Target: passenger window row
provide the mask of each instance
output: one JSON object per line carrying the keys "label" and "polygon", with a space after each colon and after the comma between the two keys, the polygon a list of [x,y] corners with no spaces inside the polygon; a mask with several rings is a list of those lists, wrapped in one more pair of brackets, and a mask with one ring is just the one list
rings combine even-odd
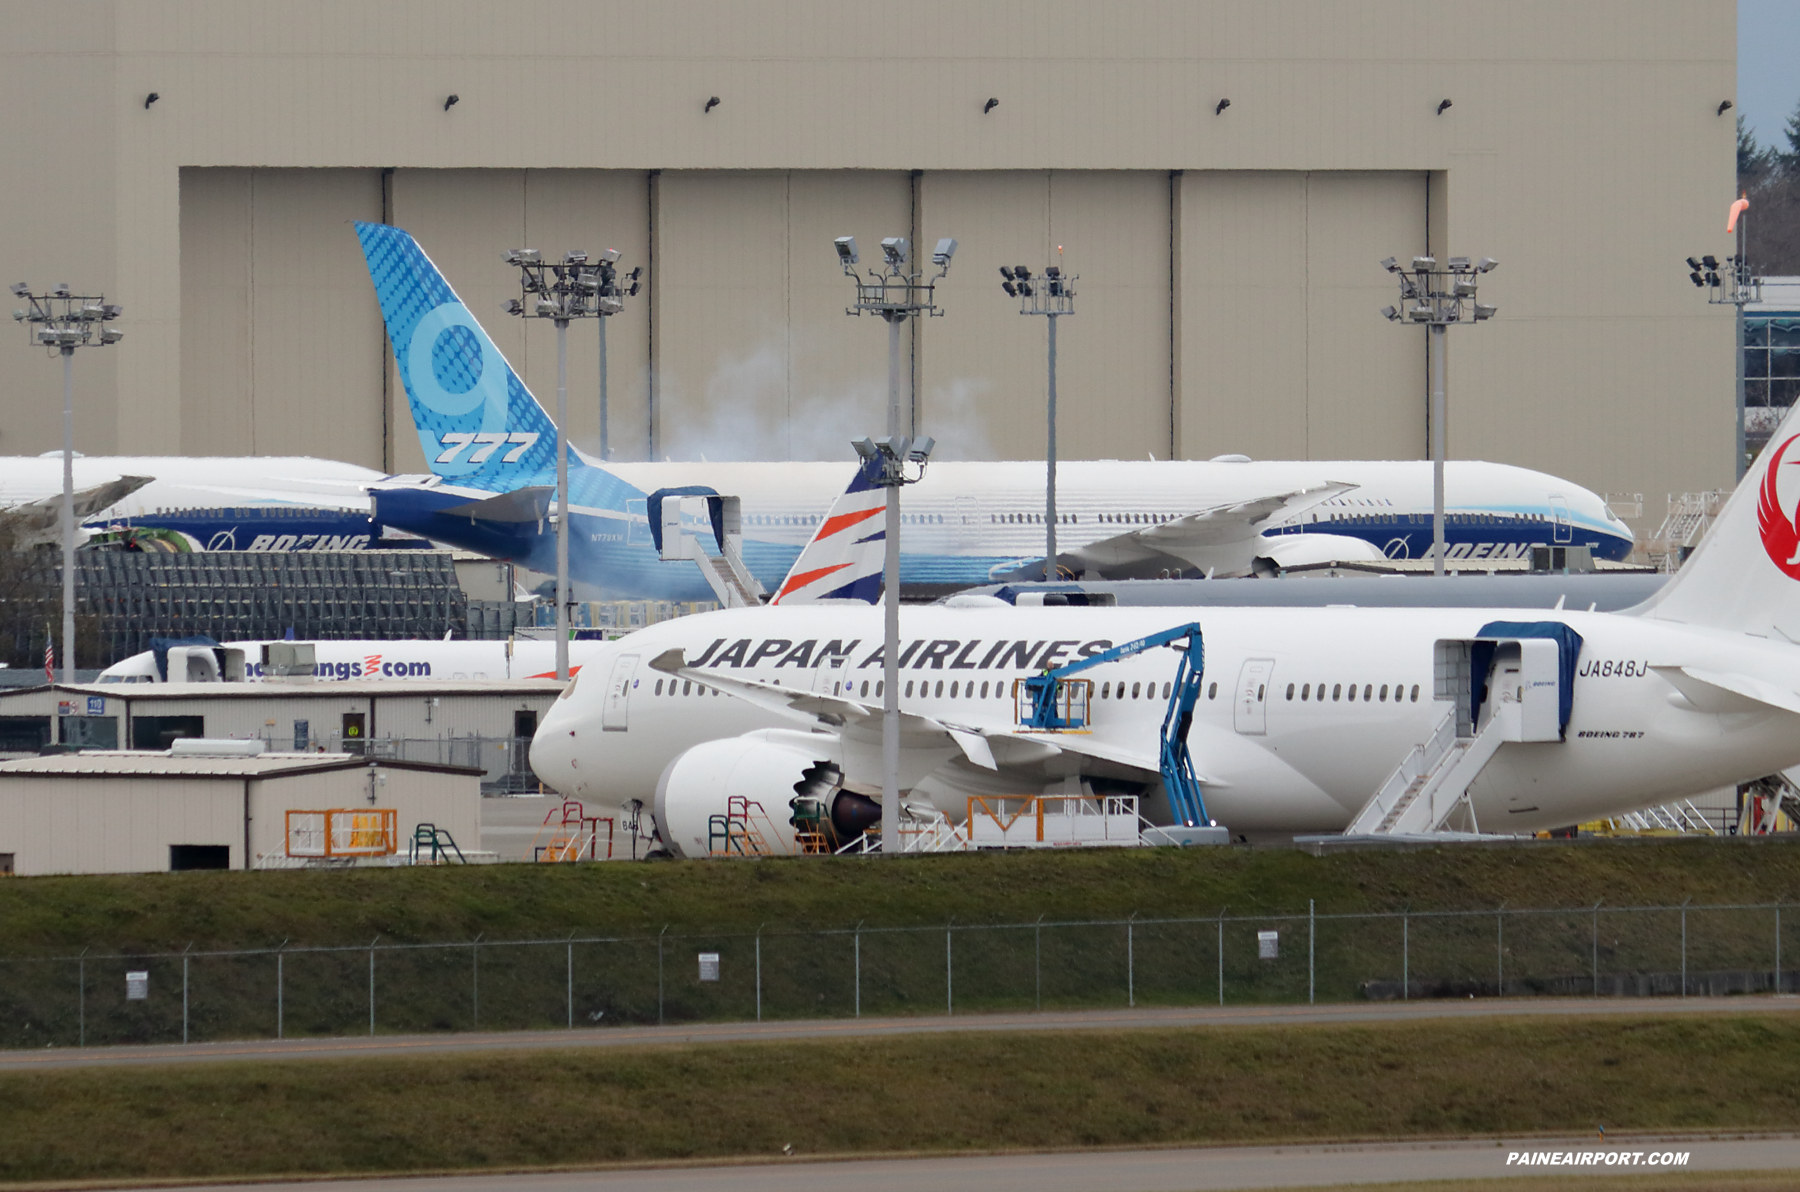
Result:
{"label": "passenger window row", "polygon": [[[1390,698],[1390,686],[1365,683],[1360,686],[1361,702],[1388,702]],[[1325,683],[1314,684],[1306,683],[1299,686],[1298,695],[1301,702],[1325,702],[1328,696]],[[1360,696],[1357,683],[1343,684],[1331,684],[1329,698],[1333,703],[1345,698],[1349,702],[1356,702]],[[1407,699],[1414,703],[1418,702],[1420,691],[1419,684],[1412,684],[1409,698],[1406,684],[1391,685],[1392,701],[1397,703]],[[1286,689],[1286,700],[1293,701],[1296,697],[1296,684],[1290,682]]]}
{"label": "passenger window row", "polygon": [[[1044,524],[1045,515],[1040,513],[999,513],[989,515],[992,524]],[[1057,514],[1057,524],[1079,524],[1079,518],[1076,513]]]}
{"label": "passenger window row", "polygon": [[[1099,692],[1099,699],[1157,699],[1157,685],[1154,681],[1149,683],[1135,682],[1131,683],[1128,690],[1125,681],[1119,681],[1116,685],[1110,682],[1103,682]],[[1164,681],[1161,688],[1161,698],[1168,699],[1172,692],[1172,684]]]}
{"label": "passenger window row", "polygon": [[1098,520],[1103,523],[1114,524],[1159,524],[1174,520],[1176,515],[1160,513],[1116,513],[1099,515]]}

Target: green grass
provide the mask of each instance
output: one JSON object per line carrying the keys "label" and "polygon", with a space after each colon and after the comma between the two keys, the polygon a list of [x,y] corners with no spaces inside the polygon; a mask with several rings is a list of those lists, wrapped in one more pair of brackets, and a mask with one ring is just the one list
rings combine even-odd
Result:
{"label": "green grass", "polygon": [[[1792,901],[1800,891],[1800,849],[1781,843],[1691,841],[1617,846],[1543,846],[1350,853],[1318,858],[1291,850],[1147,850],[929,856],[892,862],[840,859],[34,878],[0,882],[0,1048],[181,1041],[198,1041],[270,1037],[280,1028],[293,1038],[369,1031],[369,951],[305,952],[306,945],[365,948],[375,937],[378,1033],[558,1028],[572,1016],[583,1025],[749,1019],[850,1017],[858,1001],[864,1014],[943,1014],[946,1003],[945,924],[953,921],[956,1012],[1123,1006],[1131,993],[1138,1005],[1189,1005],[1217,1000],[1221,959],[1228,1003],[1342,1002],[1364,997],[1371,981],[1396,991],[1403,967],[1432,996],[1492,995],[1503,960],[1508,994],[1587,994],[1596,964],[1603,979],[1658,974],[1668,993],[1685,960],[1688,973],[1767,973],[1773,964],[1775,915],[1766,910],[1689,913],[1685,959],[1678,912],[1518,914],[1519,907]],[[1321,914],[1469,908],[1463,916],[1394,918],[1259,919],[1305,911],[1310,897]],[[1800,956],[1800,908],[1782,917],[1784,956]],[[124,1000],[124,972],[149,970],[150,1000]],[[720,952],[723,980],[699,983],[694,953]],[[1283,932],[1279,960],[1257,959],[1258,928]],[[1216,914],[1226,907],[1234,922],[1153,922],[1143,917]],[[174,957],[191,943],[194,952],[261,947],[261,954]],[[1053,926],[979,930],[979,923],[1031,924],[1041,913]],[[1054,926],[1057,920],[1114,919],[1110,926]],[[863,921],[859,950],[842,928]],[[1504,901],[1514,909],[1502,925],[1491,910]],[[612,942],[563,944],[572,935]],[[274,946],[286,941],[279,978]]]}
{"label": "green grass", "polygon": [[1604,1123],[1615,1144],[1629,1130],[1791,1130],[1791,1091],[1800,1080],[1800,1020],[1755,1012],[1704,1019],[1552,1020],[938,1036],[629,1050],[89,1069],[0,1075],[0,1181],[107,1180],[497,1169],[776,1157],[786,1143],[802,1156],[1372,1139],[1585,1133]]}
{"label": "green grass", "polygon": [[235,872],[27,878],[0,881],[0,957],[95,950],[142,950],[365,943],[377,935],[390,942],[562,937],[568,934],[779,928],[1013,922],[1129,916],[1304,913],[1311,898],[1321,912],[1532,907],[1744,902],[1800,899],[1800,848],[1779,842],[1681,841],[1354,852],[1317,858],[1291,849],[1135,850],[928,856],[888,863],[860,858],[567,866],[519,865],[379,870]]}

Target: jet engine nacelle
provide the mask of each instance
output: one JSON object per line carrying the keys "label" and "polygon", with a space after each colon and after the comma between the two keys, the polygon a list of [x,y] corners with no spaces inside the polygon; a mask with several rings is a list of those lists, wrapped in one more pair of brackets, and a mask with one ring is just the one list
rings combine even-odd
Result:
{"label": "jet engine nacelle", "polygon": [[755,849],[743,842],[752,834],[769,854],[798,854],[794,820],[810,811],[820,822],[828,844],[834,847],[879,821],[879,804],[863,796],[841,790],[841,773],[831,757],[837,743],[827,736],[787,730],[766,730],[701,743],[678,755],[662,772],[655,795],[654,814],[661,841],[675,854],[691,858],[711,856],[717,851],[739,856]]}

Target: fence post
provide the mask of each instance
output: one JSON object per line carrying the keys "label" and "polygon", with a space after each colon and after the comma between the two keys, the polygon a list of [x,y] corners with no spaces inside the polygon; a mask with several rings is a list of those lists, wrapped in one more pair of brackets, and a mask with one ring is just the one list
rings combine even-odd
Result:
{"label": "fence post", "polygon": [[278,947],[277,955],[277,1040],[284,1039],[284,954]]}
{"label": "fence post", "polygon": [[1496,912],[1497,920],[1497,984],[1496,997],[1504,997],[1504,902]]}
{"label": "fence post", "polygon": [[1601,901],[1597,901],[1592,910],[1591,949],[1591,958],[1593,997],[1598,998],[1598,911],[1601,905]]}
{"label": "fence post", "polygon": [[668,928],[666,924],[657,938],[658,978],[658,1026],[664,1025],[664,936]]}
{"label": "fence post", "polygon": [[[78,1046],[85,1047],[85,954],[88,948],[84,947],[83,952],[78,959]],[[1777,971],[1779,984],[1779,915],[1777,921]]]}
{"label": "fence post", "polygon": [[479,1024],[479,940],[484,933],[479,933],[471,945],[472,951],[472,1029],[477,1028]]}
{"label": "fence post", "polygon": [[1781,905],[1778,901],[1775,905],[1775,955],[1774,992],[1780,994],[1782,987],[1781,962]]}
{"label": "fence post", "polygon": [[863,922],[859,922],[853,930],[854,950],[854,1016],[860,1019],[860,928]]}
{"label": "fence post", "polygon": [[947,924],[945,937],[946,945],[946,982],[947,1016],[953,1016],[953,964],[952,941],[952,926]]}
{"label": "fence post", "polygon": [[1041,927],[1043,914],[1040,914],[1034,926],[1034,983],[1036,1010],[1040,1012],[1042,1008],[1041,985]]}
{"label": "fence post", "polygon": [[566,1000],[568,1021],[567,1028],[573,1030],[573,975],[572,936],[570,941],[566,943]]}
{"label": "fence post", "polygon": [[759,1024],[762,1020],[761,956],[760,945],[760,934],[763,925],[759,924],[755,939],[755,994],[756,1020]]}
{"label": "fence post", "polygon": [[1403,911],[1402,918],[1403,936],[1402,1001],[1410,1000],[1410,971],[1409,911]]}
{"label": "fence post", "polygon": [[1691,900],[1691,895],[1681,904],[1681,996],[1685,998],[1688,994],[1687,965],[1688,950],[1687,945],[1687,912],[1688,904]]}
{"label": "fence post", "polygon": [[376,991],[375,944],[379,938],[378,934],[369,946],[368,957],[368,979],[369,1035],[373,1036],[375,1032],[376,1010]]}
{"label": "fence post", "polygon": [[1128,969],[1128,1006],[1135,1008],[1135,975],[1134,952],[1134,929],[1135,911],[1127,921]]}
{"label": "fence post", "polygon": [[[182,1041],[185,1046],[189,1041],[189,960],[184,947],[183,962],[182,1008]],[[190,941],[188,948],[192,946]]]}
{"label": "fence post", "polygon": [[1309,966],[1309,1004],[1315,1004],[1315,952],[1316,926],[1315,901],[1309,898],[1309,952],[1308,956]]}
{"label": "fence post", "polygon": [[1224,910],[1222,907],[1217,923],[1218,1004],[1222,1007],[1225,1003],[1225,989],[1223,955],[1223,926]]}

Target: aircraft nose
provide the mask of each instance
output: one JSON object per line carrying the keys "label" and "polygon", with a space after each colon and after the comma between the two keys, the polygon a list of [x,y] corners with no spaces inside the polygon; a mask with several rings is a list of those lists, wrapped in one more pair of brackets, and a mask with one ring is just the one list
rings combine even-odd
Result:
{"label": "aircraft nose", "polygon": [[531,768],[540,780],[566,797],[579,794],[583,786],[579,755],[581,740],[580,717],[557,705],[545,716],[532,740],[530,759]]}

